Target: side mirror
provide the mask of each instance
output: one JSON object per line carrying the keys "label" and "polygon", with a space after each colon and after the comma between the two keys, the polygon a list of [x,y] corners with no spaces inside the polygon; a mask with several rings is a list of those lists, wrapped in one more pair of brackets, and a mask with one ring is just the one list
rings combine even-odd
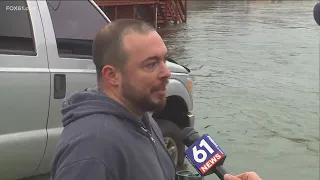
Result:
{"label": "side mirror", "polygon": [[317,3],[314,7],[313,11],[313,15],[316,22],[320,27],[320,3]]}

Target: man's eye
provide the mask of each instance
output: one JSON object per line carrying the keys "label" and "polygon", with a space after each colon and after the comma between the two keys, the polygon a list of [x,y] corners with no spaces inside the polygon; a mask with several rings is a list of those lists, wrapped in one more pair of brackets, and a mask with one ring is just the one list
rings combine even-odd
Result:
{"label": "man's eye", "polygon": [[152,62],[154,63],[150,63],[146,66],[149,68],[151,68],[155,67],[156,63],[157,62]]}

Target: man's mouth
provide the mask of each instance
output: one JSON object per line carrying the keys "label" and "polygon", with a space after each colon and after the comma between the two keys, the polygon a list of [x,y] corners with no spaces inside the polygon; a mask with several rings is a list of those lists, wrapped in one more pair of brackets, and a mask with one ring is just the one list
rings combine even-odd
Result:
{"label": "man's mouth", "polygon": [[156,87],[155,92],[162,94],[165,94],[166,92],[166,86],[162,86],[162,87],[157,88]]}
{"label": "man's mouth", "polygon": [[162,84],[153,90],[156,92],[160,93],[161,94],[165,94],[166,92],[166,87],[168,83],[169,82],[164,82],[166,83]]}
{"label": "man's mouth", "polygon": [[162,89],[158,90],[155,92],[161,95],[165,95],[166,93],[166,88],[164,88]]}
{"label": "man's mouth", "polygon": [[156,91],[165,91],[166,89],[166,87],[160,87],[162,88],[157,88]]}

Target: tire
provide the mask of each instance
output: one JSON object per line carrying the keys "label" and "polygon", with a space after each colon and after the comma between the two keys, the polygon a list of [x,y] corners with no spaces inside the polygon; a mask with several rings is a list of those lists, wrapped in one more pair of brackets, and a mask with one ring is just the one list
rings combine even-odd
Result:
{"label": "tire", "polygon": [[166,143],[167,143],[169,139],[169,144],[165,144],[167,145],[167,149],[168,151],[168,146],[171,147],[175,147],[177,151],[176,158],[173,157],[171,153],[171,156],[174,161],[176,168],[178,168],[184,164],[185,156],[184,157],[185,146],[183,143],[182,138],[181,129],[175,124],[170,121],[162,119],[158,119],[156,120],[161,130]]}

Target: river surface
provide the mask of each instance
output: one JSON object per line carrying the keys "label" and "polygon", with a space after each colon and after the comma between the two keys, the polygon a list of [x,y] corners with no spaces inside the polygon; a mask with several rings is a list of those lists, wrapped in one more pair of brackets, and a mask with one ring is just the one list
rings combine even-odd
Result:
{"label": "river surface", "polygon": [[[315,22],[312,15],[313,7],[317,1],[223,1],[208,1],[188,1],[188,23],[169,27],[159,31],[168,46],[170,57],[191,69],[191,75],[194,81],[194,113],[196,117],[196,128],[201,133],[208,132],[227,154],[224,166],[233,174],[254,170],[265,180],[319,180],[319,54],[320,28]],[[205,179],[212,180],[218,179],[214,174]]]}

